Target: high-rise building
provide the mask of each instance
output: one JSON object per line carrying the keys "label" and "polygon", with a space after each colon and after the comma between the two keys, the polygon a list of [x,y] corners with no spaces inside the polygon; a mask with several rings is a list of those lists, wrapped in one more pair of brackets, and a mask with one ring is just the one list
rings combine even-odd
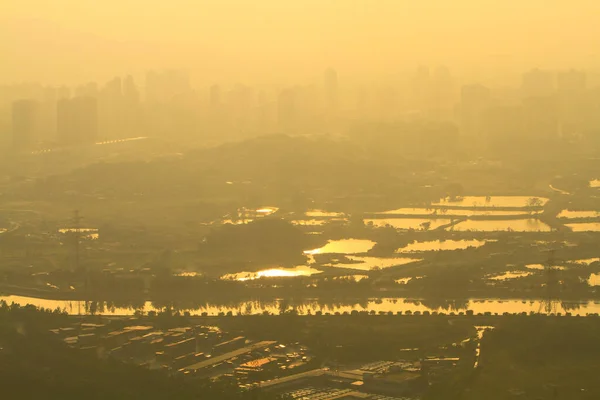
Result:
{"label": "high-rise building", "polygon": [[584,71],[570,70],[561,72],[557,75],[557,94],[558,110],[561,134],[566,135],[576,135],[586,130],[585,125],[589,119],[590,110],[593,110],[593,105],[586,91],[587,81],[587,76]]}
{"label": "high-rise building", "polygon": [[221,104],[222,99],[221,98],[221,89],[219,85],[215,84],[210,87],[209,92],[209,102],[210,108],[214,110],[219,108]]}
{"label": "high-rise building", "polygon": [[146,76],[146,100],[151,103],[163,103],[171,101],[176,96],[190,91],[191,89],[189,75],[183,71],[174,70],[158,71],[154,71],[148,72]]}
{"label": "high-rise building", "polygon": [[549,96],[553,94],[555,89],[554,80],[552,73],[538,69],[535,69],[524,74],[522,80],[522,92],[524,98]]}
{"label": "high-rise building", "polygon": [[461,98],[459,112],[459,116],[462,133],[469,136],[479,136],[483,131],[483,113],[490,107],[490,90],[485,86],[478,84],[472,85],[464,85],[461,90]]}
{"label": "high-rise building", "polygon": [[429,68],[421,65],[417,70],[415,75],[412,77],[411,84],[413,104],[416,110],[423,111],[429,109],[431,105],[432,89],[432,85]]}
{"label": "high-rise building", "polygon": [[326,102],[326,106],[329,113],[336,113],[338,106],[338,76],[336,71],[332,68],[328,68],[325,72],[324,77],[324,85]]}
{"label": "high-rise building", "polygon": [[316,132],[323,129],[328,130],[333,129],[336,118],[336,114],[333,110],[328,115],[323,115],[323,111],[318,105],[319,94],[320,92],[319,87],[315,85],[306,85],[304,86],[298,86],[294,88],[294,97],[293,101],[294,113],[294,122],[295,128],[299,131],[309,131]]}
{"label": "high-rise building", "polygon": [[523,112],[523,108],[519,106],[500,106],[490,108],[483,113],[483,117],[484,121],[483,126],[486,138],[492,145],[497,146],[502,149],[506,149],[514,146],[517,141],[525,136],[525,122]]}
{"label": "high-rise building", "polygon": [[113,98],[120,98],[123,94],[123,87],[122,80],[120,77],[116,77],[106,83],[102,91],[104,95]]}
{"label": "high-rise building", "polygon": [[296,120],[296,107],[295,90],[290,88],[284,90],[279,94],[278,101],[278,123],[280,128],[286,131],[290,130],[294,127]]}
{"label": "high-rise building", "polygon": [[432,116],[435,117],[445,119],[449,117],[457,99],[455,98],[454,87],[454,81],[450,70],[444,66],[440,66],[435,69],[432,81],[431,82],[431,102],[430,106],[432,111]]}
{"label": "high-rise building", "polygon": [[140,96],[139,91],[136,85],[132,76],[128,75],[123,82],[122,88],[122,92],[124,97],[127,104],[131,106],[137,106],[140,100]]}
{"label": "high-rise building", "polygon": [[64,145],[73,145],[90,143],[94,143],[97,137],[98,131],[98,112],[97,99],[90,97],[76,97],[72,99],[63,99],[58,102],[57,109],[57,129],[58,141]]}
{"label": "high-rise building", "polygon": [[98,93],[98,86],[96,82],[91,82],[84,85],[82,85],[78,86],[75,90],[75,96],[78,97],[97,97]]}
{"label": "high-rise building", "polygon": [[13,145],[16,150],[24,150],[32,148],[37,140],[39,140],[40,118],[40,105],[37,101],[31,100],[21,100],[12,103],[12,121]]}
{"label": "high-rise building", "polygon": [[140,131],[139,130],[141,120],[140,93],[134,81],[133,77],[129,75],[123,80],[122,90],[124,113],[124,136],[138,136]]}
{"label": "high-rise building", "polygon": [[104,85],[98,97],[98,116],[99,134],[102,140],[112,139],[125,136],[124,132],[125,128],[125,119],[126,113],[123,92],[123,83],[121,77],[115,77]]}
{"label": "high-rise building", "polygon": [[472,108],[482,104],[487,104],[490,100],[490,90],[486,87],[480,84],[475,84],[471,85],[464,85],[461,89],[461,104],[468,108]]}
{"label": "high-rise building", "polygon": [[557,77],[557,89],[560,94],[578,94],[584,92],[586,89],[587,77],[585,72],[576,70],[571,70],[565,71],[559,73]]}
{"label": "high-rise building", "polygon": [[61,86],[56,89],[56,100],[59,100],[71,98],[72,92],[70,87],[66,86]]}
{"label": "high-rise building", "polygon": [[558,114],[558,104],[555,98],[550,95],[545,97],[534,97],[523,100],[523,114],[526,130],[525,135],[536,140],[552,140],[558,138],[560,131],[560,122]]}
{"label": "high-rise building", "polygon": [[229,118],[235,131],[242,133],[248,130],[254,108],[256,105],[256,96],[255,91],[251,87],[240,84],[237,84],[232,90],[227,93],[227,110]]}
{"label": "high-rise building", "polygon": [[356,110],[359,116],[365,116],[367,110],[368,102],[368,92],[365,86],[361,86],[358,91],[357,95],[356,104]]}

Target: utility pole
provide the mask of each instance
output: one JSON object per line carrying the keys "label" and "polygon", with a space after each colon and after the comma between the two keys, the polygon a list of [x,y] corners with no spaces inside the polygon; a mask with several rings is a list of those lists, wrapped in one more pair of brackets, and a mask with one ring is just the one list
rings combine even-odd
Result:
{"label": "utility pole", "polygon": [[73,220],[73,228],[75,244],[75,270],[77,271],[79,270],[80,254],[79,243],[80,245],[80,229],[81,231],[80,223],[82,218],[79,213],[79,210],[75,210]]}

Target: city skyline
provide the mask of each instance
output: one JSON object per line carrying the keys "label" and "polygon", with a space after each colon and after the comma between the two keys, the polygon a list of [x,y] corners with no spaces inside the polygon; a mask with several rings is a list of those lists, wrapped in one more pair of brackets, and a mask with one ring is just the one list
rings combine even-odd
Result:
{"label": "city skyline", "polygon": [[405,81],[364,84],[348,83],[332,66],[323,71],[321,81],[272,86],[233,84],[213,84],[208,87],[195,87],[185,70],[152,70],[147,72],[144,80],[138,82],[130,75],[113,78],[104,83],[90,82],[78,86],[0,85],[0,109],[12,105],[12,114],[0,113],[0,122],[4,119],[12,132],[14,148],[35,149],[37,145],[92,143],[97,139],[107,140],[141,136],[170,136],[176,131],[182,141],[205,137],[207,133],[220,140],[243,138],[275,133],[296,134],[308,133],[343,133],[361,121],[410,122],[418,121],[455,124],[461,136],[495,138],[536,136],[541,130],[547,139],[564,135],[577,135],[595,128],[594,112],[600,105],[600,84],[585,70],[568,69],[555,71],[536,68],[524,71],[518,81],[509,86],[463,82],[448,68],[419,66]]}

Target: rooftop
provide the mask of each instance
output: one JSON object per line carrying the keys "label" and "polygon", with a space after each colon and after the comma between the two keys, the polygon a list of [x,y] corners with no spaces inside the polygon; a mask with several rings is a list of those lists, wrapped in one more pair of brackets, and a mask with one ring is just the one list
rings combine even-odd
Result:
{"label": "rooftop", "polygon": [[271,357],[265,357],[267,358],[263,358],[250,361],[245,363],[241,365],[241,367],[246,368],[259,368],[263,366],[276,360],[275,358]]}
{"label": "rooftop", "polygon": [[221,355],[213,357],[191,365],[184,368],[184,370],[189,370],[194,371],[208,367],[212,365],[217,364],[224,361],[234,357],[267,347],[277,342],[273,341],[262,341]]}

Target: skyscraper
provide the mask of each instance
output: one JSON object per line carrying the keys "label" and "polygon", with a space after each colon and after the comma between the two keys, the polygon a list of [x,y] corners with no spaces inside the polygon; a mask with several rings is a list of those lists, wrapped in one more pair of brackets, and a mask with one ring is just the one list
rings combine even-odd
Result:
{"label": "skyscraper", "polygon": [[76,97],[72,99],[63,99],[58,102],[57,109],[57,129],[58,141],[64,145],[73,145],[94,143],[97,137],[98,131],[98,122],[97,99],[90,97]]}
{"label": "skyscraper", "polygon": [[40,106],[38,102],[33,100],[22,100],[12,103],[12,119],[13,147],[17,150],[24,150],[32,148],[35,143],[39,138],[38,136],[40,127]]}

